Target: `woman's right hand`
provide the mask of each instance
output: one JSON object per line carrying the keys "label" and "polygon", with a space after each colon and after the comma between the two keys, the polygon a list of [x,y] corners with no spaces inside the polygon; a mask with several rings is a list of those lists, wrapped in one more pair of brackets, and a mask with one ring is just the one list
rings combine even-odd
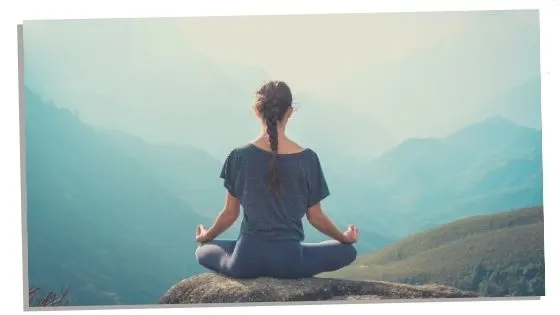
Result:
{"label": "woman's right hand", "polygon": [[207,232],[208,232],[205,227],[201,224],[200,224],[196,226],[195,238],[198,243],[203,243],[207,241],[208,241],[207,236]]}
{"label": "woman's right hand", "polygon": [[352,244],[357,242],[358,241],[359,231],[352,223],[351,225],[349,225],[347,230],[343,233],[346,239],[346,243]]}

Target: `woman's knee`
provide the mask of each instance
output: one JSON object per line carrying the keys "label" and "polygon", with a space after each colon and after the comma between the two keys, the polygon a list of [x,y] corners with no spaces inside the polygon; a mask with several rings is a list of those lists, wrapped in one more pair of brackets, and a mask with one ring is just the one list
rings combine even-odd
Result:
{"label": "woman's knee", "polygon": [[206,256],[206,252],[204,246],[205,245],[200,245],[196,248],[195,252],[195,256],[198,263],[201,264],[204,260]]}
{"label": "woman's knee", "polygon": [[341,244],[341,252],[339,258],[343,261],[343,265],[345,266],[351,264],[356,259],[357,255],[357,251],[353,244]]}
{"label": "woman's knee", "polygon": [[206,244],[202,244],[197,247],[195,251],[195,256],[198,263],[203,266],[207,268],[214,269],[216,269],[216,262],[213,262],[216,258],[210,246]]}

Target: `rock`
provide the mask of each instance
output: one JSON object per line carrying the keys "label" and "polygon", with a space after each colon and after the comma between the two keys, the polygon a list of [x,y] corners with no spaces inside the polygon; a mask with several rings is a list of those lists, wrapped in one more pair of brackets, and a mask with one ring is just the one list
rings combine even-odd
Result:
{"label": "rock", "polygon": [[331,300],[368,300],[391,299],[442,298],[457,298],[478,297],[475,293],[462,291],[452,287],[440,285],[410,285],[379,281],[357,281],[340,279],[320,278],[285,279],[266,278],[248,279],[235,279],[212,273],[203,273],[181,281],[170,288],[160,300],[159,304],[189,304],[222,303],[259,302],[318,301]]}

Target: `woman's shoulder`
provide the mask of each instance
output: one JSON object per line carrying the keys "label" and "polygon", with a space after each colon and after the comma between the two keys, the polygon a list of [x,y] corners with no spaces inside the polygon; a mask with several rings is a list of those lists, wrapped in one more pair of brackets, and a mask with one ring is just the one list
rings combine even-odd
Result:
{"label": "woman's shoulder", "polygon": [[291,141],[290,145],[292,150],[297,153],[300,153],[305,156],[316,157],[318,157],[318,155],[311,147],[303,145],[293,141]]}
{"label": "woman's shoulder", "polygon": [[228,157],[233,158],[238,158],[250,149],[252,149],[251,148],[250,144],[240,144],[242,145],[233,146],[228,153]]}
{"label": "woman's shoulder", "polygon": [[292,140],[289,140],[287,144],[288,149],[287,147],[288,154],[293,154],[295,155],[300,154],[305,156],[306,155],[310,156],[317,155],[315,151],[311,148],[307,146],[301,144]]}
{"label": "woman's shoulder", "polygon": [[228,155],[229,158],[242,159],[245,157],[253,155],[260,153],[261,149],[254,145],[253,143],[249,142],[250,143],[245,143],[232,147],[229,152]]}
{"label": "woman's shoulder", "polygon": [[[245,157],[262,155],[268,157],[271,153],[265,149],[260,147],[256,145],[252,142],[249,142],[233,147],[228,154],[230,158],[241,159]],[[280,153],[279,156],[283,158],[306,158],[312,160],[318,160],[319,158],[317,152],[310,147],[303,146],[297,143],[293,142],[288,150]]]}

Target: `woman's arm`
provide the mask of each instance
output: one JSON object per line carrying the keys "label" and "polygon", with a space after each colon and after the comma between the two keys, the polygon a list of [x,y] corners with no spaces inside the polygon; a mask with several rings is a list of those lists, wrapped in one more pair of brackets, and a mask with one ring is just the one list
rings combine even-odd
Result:
{"label": "woman's arm", "polygon": [[228,192],[227,191],[226,196],[225,205],[221,212],[218,215],[212,226],[207,230],[205,234],[200,241],[203,242],[211,241],[229,228],[237,219],[239,215],[240,211],[240,201]]}
{"label": "woman's arm", "polygon": [[322,210],[320,203],[319,203],[309,208],[306,214],[307,218],[311,225],[324,234],[341,243],[349,244],[354,242],[350,239],[345,234],[338,229],[324,213]]}

